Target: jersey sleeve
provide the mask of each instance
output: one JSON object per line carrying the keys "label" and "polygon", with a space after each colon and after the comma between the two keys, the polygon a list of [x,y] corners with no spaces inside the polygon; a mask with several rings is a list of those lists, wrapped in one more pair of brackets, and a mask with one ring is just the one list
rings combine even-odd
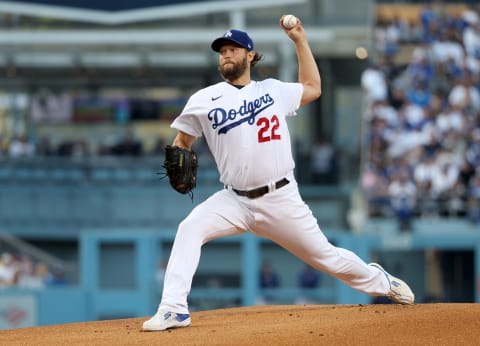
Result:
{"label": "jersey sleeve", "polygon": [[198,116],[200,114],[200,110],[194,96],[192,96],[187,103],[184,108],[180,115],[172,122],[171,127],[178,130],[186,133],[195,137],[199,137],[202,136],[202,128]]}
{"label": "jersey sleeve", "polygon": [[295,116],[297,111],[300,107],[301,100],[303,93],[303,84],[299,83],[279,82],[283,84],[280,89],[281,91],[281,98],[284,103],[284,105],[286,112],[286,116]]}

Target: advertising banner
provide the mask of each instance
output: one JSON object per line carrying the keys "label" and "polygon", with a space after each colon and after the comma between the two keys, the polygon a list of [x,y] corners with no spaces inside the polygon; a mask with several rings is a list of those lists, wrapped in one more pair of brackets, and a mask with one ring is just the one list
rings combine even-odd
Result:
{"label": "advertising banner", "polygon": [[28,294],[16,295],[4,295],[0,296],[0,330],[20,328],[36,326],[37,324],[37,301],[35,296]]}

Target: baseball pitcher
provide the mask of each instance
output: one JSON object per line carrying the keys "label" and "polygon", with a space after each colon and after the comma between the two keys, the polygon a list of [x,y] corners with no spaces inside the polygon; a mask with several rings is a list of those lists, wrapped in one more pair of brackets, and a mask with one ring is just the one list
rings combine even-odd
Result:
{"label": "baseball pitcher", "polygon": [[251,69],[262,57],[255,51],[254,42],[246,32],[231,29],[211,43],[211,47],[218,55],[218,69],[224,81],[202,89],[192,95],[181,113],[171,124],[178,132],[171,146],[167,146],[165,165],[172,186],[181,193],[189,193],[195,186],[197,162],[191,147],[197,137],[204,136],[216,162],[224,188],[197,206],[179,225],[165,274],[163,294],[156,314],[142,325],[144,331],[157,331],[178,327],[185,327],[191,324],[187,299],[195,272],[199,263],[202,246],[209,241],[221,237],[237,235],[248,232],[270,239],[318,270],[333,276],[355,289],[373,296],[387,296],[396,303],[409,304],[414,303],[414,295],[406,283],[388,273],[378,264],[367,264],[351,251],[333,246],[324,235],[310,209],[301,198],[294,174],[294,163],[286,117],[295,116],[297,109],[318,99],[321,94],[321,78],[301,22],[298,18],[290,29],[284,24],[282,15],[280,27],[295,45],[298,62],[298,82],[289,83],[274,79],[256,81],[251,79]]}

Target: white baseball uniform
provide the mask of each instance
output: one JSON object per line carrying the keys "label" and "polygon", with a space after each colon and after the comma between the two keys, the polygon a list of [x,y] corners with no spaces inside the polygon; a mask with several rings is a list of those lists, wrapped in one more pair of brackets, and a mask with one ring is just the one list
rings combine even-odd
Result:
{"label": "white baseball uniform", "polygon": [[[293,172],[294,166],[286,117],[295,115],[301,101],[303,86],[299,83],[287,83],[272,79],[253,81],[240,89],[223,81],[203,89],[191,96],[183,111],[172,123],[172,127],[196,137],[203,135],[215,159],[220,175],[220,180],[227,188],[217,192],[196,207],[179,225],[166,271],[163,294],[160,307],[176,313],[188,313],[187,297],[190,291],[193,276],[198,266],[202,244],[217,238],[249,232],[270,239],[315,268],[334,276],[353,288],[371,295],[386,295],[389,291],[389,283],[381,271],[368,265],[352,252],[331,245],[320,229],[311,211],[301,198]],[[257,198],[242,197],[236,191],[248,191],[267,185],[267,193]],[[286,185],[276,188],[276,183],[285,179],[289,180]]]}

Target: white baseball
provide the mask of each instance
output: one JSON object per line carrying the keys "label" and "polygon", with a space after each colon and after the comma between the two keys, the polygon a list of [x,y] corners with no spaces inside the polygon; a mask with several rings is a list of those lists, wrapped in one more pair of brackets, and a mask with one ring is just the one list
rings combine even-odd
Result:
{"label": "white baseball", "polygon": [[289,14],[284,16],[282,23],[285,28],[290,29],[297,25],[297,18],[293,15]]}

